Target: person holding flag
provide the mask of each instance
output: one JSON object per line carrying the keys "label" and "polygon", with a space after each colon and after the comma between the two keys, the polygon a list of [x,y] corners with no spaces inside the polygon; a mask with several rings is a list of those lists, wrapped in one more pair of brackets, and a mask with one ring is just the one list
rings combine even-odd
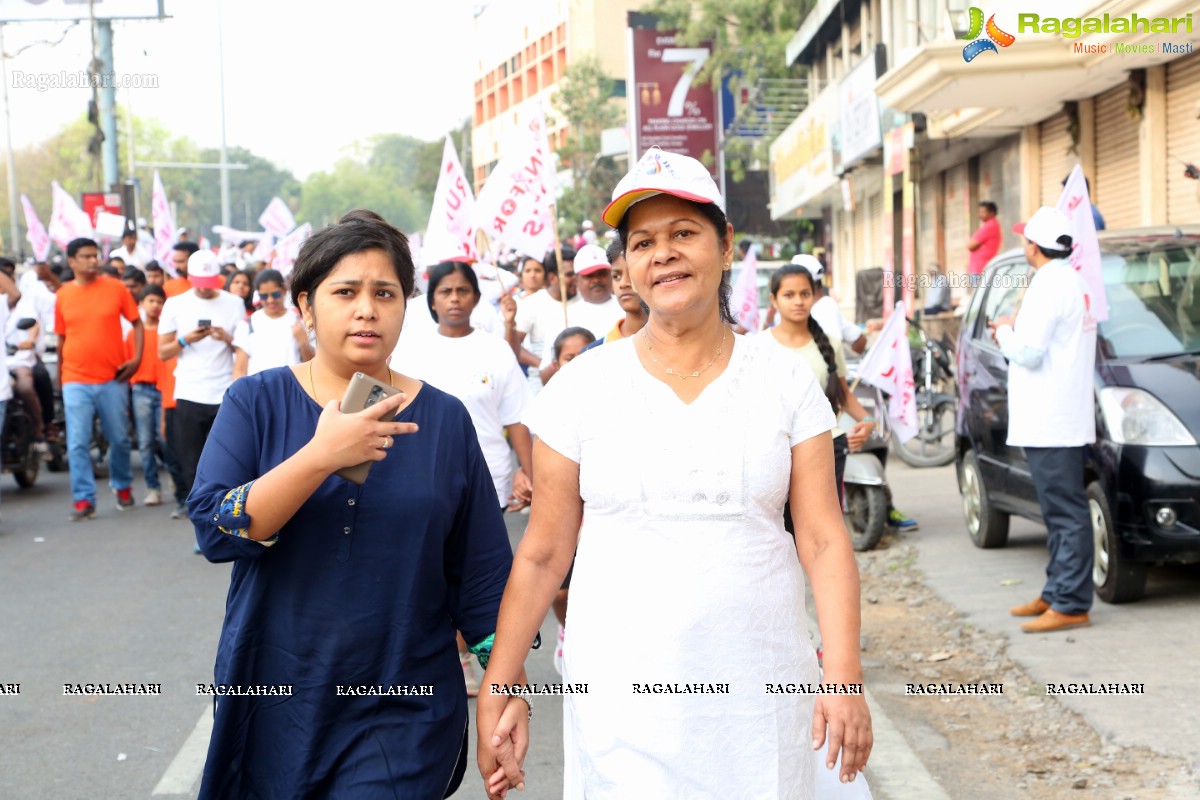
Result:
{"label": "person holding flag", "polygon": [[1007,446],[1024,448],[1048,534],[1049,561],[1046,584],[1038,598],[1010,610],[1012,615],[1035,617],[1020,626],[1026,633],[1045,633],[1088,625],[1093,595],[1094,540],[1084,477],[1085,448],[1095,442],[1095,386],[1096,322],[1089,312],[1090,301],[1084,277],[1070,263],[1073,245],[1069,220],[1061,210],[1043,205],[1027,222],[1016,225],[1012,231],[1024,237],[1025,253],[1032,275],[1014,317],[997,317],[987,323],[1009,364]]}

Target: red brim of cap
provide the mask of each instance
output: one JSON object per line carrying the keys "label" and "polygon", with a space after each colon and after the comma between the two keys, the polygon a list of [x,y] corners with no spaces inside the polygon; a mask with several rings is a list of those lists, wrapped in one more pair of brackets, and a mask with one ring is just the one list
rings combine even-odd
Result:
{"label": "red brim of cap", "polygon": [[577,265],[575,268],[575,274],[578,276],[583,276],[602,270],[607,270],[611,269],[611,265],[607,264],[597,264],[580,269]]}
{"label": "red brim of cap", "polygon": [[616,198],[607,206],[602,215],[603,220],[611,227],[616,228],[630,206],[648,196],[658,194],[666,194],[702,204],[712,204],[711,199],[686,192],[654,188],[644,188],[630,191]]}
{"label": "red brim of cap", "polygon": [[224,278],[220,275],[205,277],[188,275],[188,282],[195,288],[208,289],[219,289],[224,287]]}
{"label": "red brim of cap", "polygon": [[1027,224],[1023,222],[1015,224],[1012,228],[1012,232],[1018,235],[1024,235],[1024,231]]}

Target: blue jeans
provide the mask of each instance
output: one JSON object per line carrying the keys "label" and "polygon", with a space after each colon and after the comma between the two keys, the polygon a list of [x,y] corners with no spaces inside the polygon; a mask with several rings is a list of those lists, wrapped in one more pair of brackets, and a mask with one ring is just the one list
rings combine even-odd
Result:
{"label": "blue jeans", "polygon": [[139,450],[143,467],[146,487],[151,490],[160,490],[158,455],[161,438],[159,434],[161,418],[161,391],[152,384],[139,383],[132,386],[132,398]]}
{"label": "blue jeans", "polygon": [[101,384],[67,383],[63,385],[63,400],[66,419],[68,456],[72,494],[74,502],[85,501],[95,504],[96,485],[90,451],[94,420],[98,415],[103,433],[109,445],[110,484],[114,490],[129,489],[132,480],[128,426],[129,392],[126,384],[110,381]]}

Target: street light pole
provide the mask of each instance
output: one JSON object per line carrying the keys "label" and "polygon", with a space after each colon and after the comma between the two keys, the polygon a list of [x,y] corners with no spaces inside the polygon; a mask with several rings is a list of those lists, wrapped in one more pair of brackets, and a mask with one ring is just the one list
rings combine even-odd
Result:
{"label": "street light pole", "polygon": [[226,117],[224,71],[223,54],[223,28],[221,10],[222,3],[218,0],[217,5],[219,65],[221,134],[220,161],[222,166],[220,172],[221,216],[223,226],[230,227],[231,221],[230,182],[229,177],[226,132]]}
{"label": "street light pole", "polygon": [[7,184],[9,207],[11,240],[9,244],[10,252],[18,253],[23,256],[24,252],[24,244],[19,235],[17,212],[17,186],[15,174],[15,160],[13,151],[11,131],[12,129],[8,90],[7,63],[7,56],[4,50],[4,42],[3,37],[4,23],[0,22],[0,80],[3,84],[3,97],[5,120],[7,159]]}

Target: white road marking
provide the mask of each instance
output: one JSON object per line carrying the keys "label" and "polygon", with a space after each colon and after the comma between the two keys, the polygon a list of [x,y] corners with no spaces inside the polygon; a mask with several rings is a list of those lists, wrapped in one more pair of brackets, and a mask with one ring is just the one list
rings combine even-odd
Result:
{"label": "white road marking", "polygon": [[190,794],[193,786],[201,775],[204,765],[213,723],[213,715],[212,706],[208,704],[193,730],[172,761],[151,794],[155,796]]}

